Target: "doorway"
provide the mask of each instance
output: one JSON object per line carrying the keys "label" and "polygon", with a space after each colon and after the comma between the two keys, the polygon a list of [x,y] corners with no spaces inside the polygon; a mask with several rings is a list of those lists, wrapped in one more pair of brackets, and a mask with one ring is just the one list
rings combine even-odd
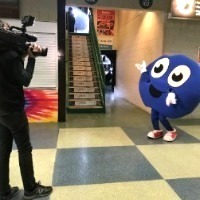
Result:
{"label": "doorway", "polygon": [[114,92],[114,88],[116,83],[116,50],[101,50],[102,60],[103,60],[103,64],[105,75],[105,82],[107,92],[109,90],[113,92]]}

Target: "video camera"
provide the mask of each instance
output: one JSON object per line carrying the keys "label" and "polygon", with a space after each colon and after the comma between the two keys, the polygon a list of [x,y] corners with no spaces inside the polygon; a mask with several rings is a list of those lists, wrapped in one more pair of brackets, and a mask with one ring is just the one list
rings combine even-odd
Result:
{"label": "video camera", "polygon": [[[33,35],[30,35],[25,32],[27,31],[26,28],[28,26],[32,26],[35,20],[35,17],[33,17],[29,15],[30,16],[25,16],[21,18],[22,27],[11,26],[8,30],[6,30],[2,28],[0,28],[0,40],[3,41],[3,44],[8,47],[15,50],[22,55],[26,53],[28,49],[31,44],[31,42],[35,42],[37,41],[37,37]],[[42,51],[39,53],[32,52],[36,56],[47,56],[48,48],[43,48],[42,46]],[[12,29],[16,29],[15,31]]]}

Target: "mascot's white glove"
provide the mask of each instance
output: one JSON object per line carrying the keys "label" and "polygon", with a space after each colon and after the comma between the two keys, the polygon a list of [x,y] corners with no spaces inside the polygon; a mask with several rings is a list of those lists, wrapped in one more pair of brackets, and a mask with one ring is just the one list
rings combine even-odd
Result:
{"label": "mascot's white glove", "polygon": [[175,93],[171,92],[169,92],[166,99],[166,105],[169,106],[171,105],[169,104],[176,104],[177,103],[177,99],[176,98]]}
{"label": "mascot's white glove", "polygon": [[147,71],[146,68],[146,62],[144,61],[143,60],[142,64],[135,64],[135,66],[136,66],[138,70],[140,70],[141,73],[143,73]]}

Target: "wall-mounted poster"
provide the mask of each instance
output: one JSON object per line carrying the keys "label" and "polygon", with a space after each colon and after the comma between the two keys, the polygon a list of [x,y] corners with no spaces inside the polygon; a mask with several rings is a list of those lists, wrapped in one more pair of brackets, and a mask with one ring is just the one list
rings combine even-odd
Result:
{"label": "wall-mounted poster", "polygon": [[97,34],[100,35],[113,36],[114,34],[115,17],[115,11],[113,10],[97,10]]}

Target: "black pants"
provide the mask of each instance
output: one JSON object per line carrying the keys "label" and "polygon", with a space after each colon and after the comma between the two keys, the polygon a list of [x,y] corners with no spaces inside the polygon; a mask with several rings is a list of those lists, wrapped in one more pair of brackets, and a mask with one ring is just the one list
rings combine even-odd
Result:
{"label": "black pants", "polygon": [[32,146],[30,142],[29,130],[29,126],[26,114],[24,111],[20,111],[22,112],[17,112],[4,116],[0,116],[0,194],[2,194],[9,191],[10,190],[9,179],[9,166],[10,154],[12,150],[13,138],[15,142],[18,150],[18,151],[20,171],[25,192],[26,191],[28,191],[34,188],[35,184],[32,156]]}

